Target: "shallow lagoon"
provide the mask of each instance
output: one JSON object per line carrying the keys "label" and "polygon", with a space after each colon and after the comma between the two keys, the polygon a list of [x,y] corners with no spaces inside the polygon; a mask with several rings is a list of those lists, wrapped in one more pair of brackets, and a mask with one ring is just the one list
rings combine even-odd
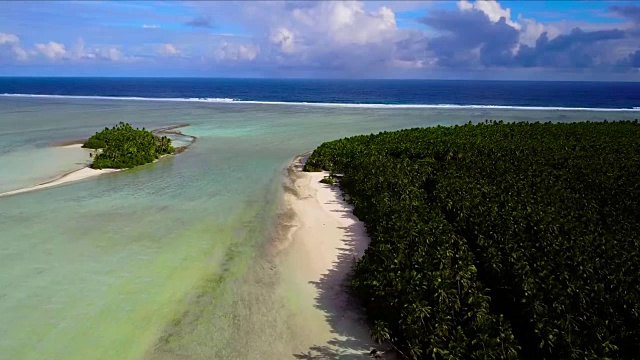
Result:
{"label": "shallow lagoon", "polygon": [[0,355],[8,359],[123,359],[154,358],[279,359],[288,356],[298,347],[295,329],[290,328],[288,318],[296,302],[295,295],[278,286],[279,272],[268,246],[278,236],[276,228],[283,170],[295,155],[312,149],[323,141],[350,135],[419,126],[451,125],[492,118],[521,121],[558,121],[634,119],[640,112],[551,111],[508,109],[394,109],[171,102],[86,99],[0,98],[0,190],[29,186],[83,165],[86,154],[47,147],[55,142],[85,138],[102,128],[123,121],[151,129],[175,124],[190,123],[182,132],[199,137],[197,142],[185,153],[139,168],[40,191],[0,198]]}

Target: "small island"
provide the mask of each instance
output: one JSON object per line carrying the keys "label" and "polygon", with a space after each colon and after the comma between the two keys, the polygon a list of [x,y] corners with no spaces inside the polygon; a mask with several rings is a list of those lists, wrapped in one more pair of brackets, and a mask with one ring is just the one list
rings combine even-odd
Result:
{"label": "small island", "polygon": [[[190,124],[181,124],[150,130],[134,128],[128,123],[121,122],[115,126],[96,133],[85,141],[81,140],[75,140],[60,142],[51,146],[62,148],[82,148],[90,150],[89,156],[93,158],[92,164],[76,170],[72,171],[38,184],[0,193],[0,197],[8,196],[47,188],[123,170],[154,162],[163,156],[179,154],[187,150],[198,138],[194,136],[185,134],[176,129],[188,126]],[[189,139],[188,144],[174,148],[171,139],[163,134],[169,134],[177,138]]]}
{"label": "small island", "polygon": [[96,152],[91,168],[96,169],[103,169],[107,168],[118,169],[125,169],[153,162],[162,156],[175,153],[175,148],[172,146],[171,139],[166,136],[157,136],[144,128],[142,129],[134,128],[128,123],[121,122],[112,128],[106,128],[92,136],[82,145],[83,148],[94,149]]}

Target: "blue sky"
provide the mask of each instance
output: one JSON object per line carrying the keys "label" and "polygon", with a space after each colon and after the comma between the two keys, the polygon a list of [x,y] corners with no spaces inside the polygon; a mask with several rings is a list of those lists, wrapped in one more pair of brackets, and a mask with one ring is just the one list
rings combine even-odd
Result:
{"label": "blue sky", "polygon": [[631,1],[463,1],[270,1],[254,2],[194,1],[176,2],[154,1],[84,1],[80,2],[8,1],[0,2],[0,76],[153,76],[256,77],[507,79],[640,80],[640,3]]}

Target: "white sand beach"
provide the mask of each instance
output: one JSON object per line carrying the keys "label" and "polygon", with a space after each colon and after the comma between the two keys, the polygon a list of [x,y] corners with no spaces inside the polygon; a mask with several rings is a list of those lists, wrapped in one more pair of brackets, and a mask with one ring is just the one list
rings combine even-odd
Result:
{"label": "white sand beach", "polygon": [[77,143],[75,144],[70,144],[59,146],[57,147],[62,148],[82,148],[83,143]]}
{"label": "white sand beach", "polygon": [[291,325],[296,331],[301,343],[309,343],[306,348],[295,349],[297,358],[367,358],[372,348],[382,348],[371,340],[364,313],[348,293],[348,277],[355,262],[364,252],[369,242],[364,225],[352,213],[351,206],[344,200],[339,187],[320,183],[326,172],[306,173],[301,170],[307,156],[296,158],[289,169],[289,187],[285,194],[285,205],[295,214],[290,235],[283,253],[283,267],[285,280],[295,295],[291,297],[294,303],[295,315]]}
{"label": "white sand beach", "polygon": [[12,195],[43,189],[68,183],[109,173],[120,171],[120,169],[103,169],[99,170],[88,167],[85,167],[66,174],[60,177],[37,185],[0,193],[0,197]]}

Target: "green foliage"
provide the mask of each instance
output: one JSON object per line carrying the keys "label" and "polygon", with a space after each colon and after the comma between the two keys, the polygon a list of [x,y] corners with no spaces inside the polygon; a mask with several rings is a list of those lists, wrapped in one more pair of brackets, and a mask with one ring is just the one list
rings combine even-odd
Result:
{"label": "green foliage", "polygon": [[640,359],[640,287],[636,286],[640,265],[640,128],[637,121],[627,122],[554,124],[487,122],[475,125],[404,130],[342,139],[322,144],[310,155],[307,165],[343,174],[340,184],[353,202],[355,214],[366,224],[372,243],[354,269],[353,289],[366,306],[376,340],[389,340],[410,358],[485,359],[521,358],[530,359]]}
{"label": "green foliage", "polygon": [[144,129],[135,129],[129,124],[121,122],[111,129],[106,128],[102,131],[97,133],[87,140],[83,147],[102,150],[95,157],[92,166],[93,169],[114,168],[119,169],[126,168],[130,168],[152,162],[165,154],[169,154],[174,153],[175,149],[171,144],[171,140],[167,136],[160,137],[153,135],[153,133]]}
{"label": "green foliage", "polygon": [[95,135],[94,135],[85,142],[82,147],[96,150],[98,149],[102,149],[106,147],[106,143],[105,141],[95,137]]}
{"label": "green foliage", "polygon": [[322,183],[330,185],[334,185],[336,183],[335,179],[329,176],[325,176],[324,178],[320,180],[320,183]]}
{"label": "green foliage", "polygon": [[318,167],[314,167],[310,165],[308,164],[310,163],[306,163],[303,168],[303,171],[308,172],[321,172],[322,170],[322,168]]}

